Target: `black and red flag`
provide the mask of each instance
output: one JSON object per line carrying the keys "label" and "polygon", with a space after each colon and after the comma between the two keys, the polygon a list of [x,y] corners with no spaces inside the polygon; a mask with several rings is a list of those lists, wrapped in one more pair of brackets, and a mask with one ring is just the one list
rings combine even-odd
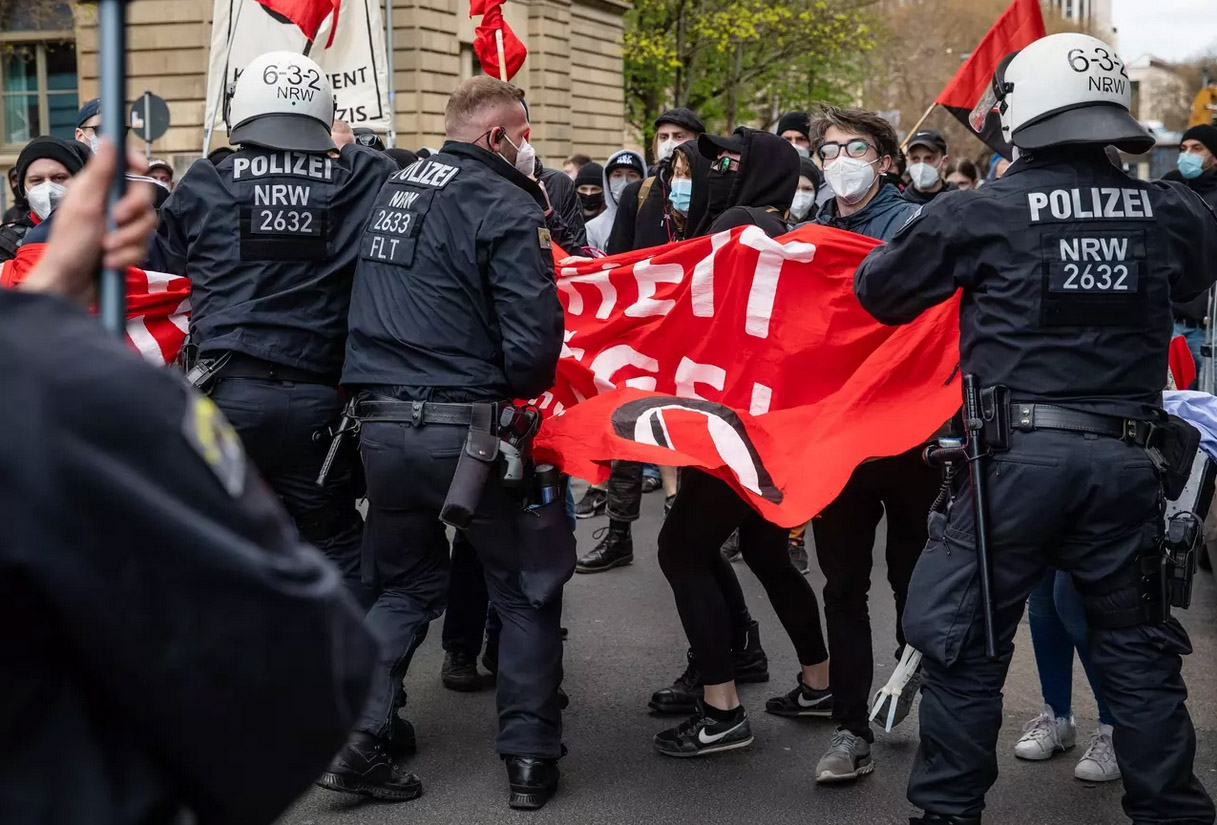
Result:
{"label": "black and red flag", "polygon": [[333,34],[336,30],[341,0],[256,0],[264,7],[294,23],[311,42],[315,40],[316,35],[325,19],[333,13],[334,17],[330,38],[327,48],[332,44]]}
{"label": "black and red flag", "polygon": [[[989,31],[935,101],[968,127],[973,128],[969,122],[972,110],[990,89],[993,76],[999,64],[1006,55],[1022,49],[1046,35],[1045,27],[1039,0],[1014,0]],[[979,134],[980,139],[996,152],[1006,158],[1011,158],[1011,147],[1003,138],[997,111],[990,111]]]}

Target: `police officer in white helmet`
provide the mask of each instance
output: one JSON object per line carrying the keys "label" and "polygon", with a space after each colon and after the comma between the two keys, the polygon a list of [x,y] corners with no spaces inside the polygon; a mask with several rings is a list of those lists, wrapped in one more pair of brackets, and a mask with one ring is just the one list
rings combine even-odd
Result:
{"label": "police officer in white helmet", "polygon": [[216,164],[200,160],[190,168],[160,212],[160,223],[151,254],[153,268],[188,276],[192,282],[190,343],[198,352],[191,378],[218,405],[241,436],[247,452],[283,502],[303,538],[319,548],[340,568],[352,590],[360,595],[361,518],[355,508],[351,457],[340,454],[322,487],[316,481],[344,403],[337,385],[343,361],[351,282],[359,248],[358,237],[381,185],[397,168],[382,152],[352,144],[338,152],[330,135],[336,102],[326,73],[310,58],[292,52],[271,52],[254,59],[229,88],[224,107],[229,139],[239,150]]}
{"label": "police officer in white helmet", "polygon": [[[1201,199],[1181,186],[1133,180],[1107,160],[1108,144],[1134,154],[1149,151],[1155,141],[1129,113],[1130,83],[1120,57],[1104,42],[1082,34],[1057,34],[1037,41],[1000,64],[991,95],[976,106],[974,125],[997,106],[1005,134],[1020,156],[1001,179],[975,191],[950,192],[925,205],[890,242],[872,252],[855,273],[855,291],[863,306],[884,324],[904,324],[962,290],[960,373],[980,379],[987,454],[974,467],[987,492],[996,658],[985,656],[972,487],[958,484],[949,505],[931,517],[929,542],[913,575],[903,622],[908,642],[924,654],[920,746],[907,790],[910,801],[926,812],[920,823],[979,824],[987,790],[997,778],[995,748],[1002,721],[1001,691],[1011,659],[1014,635],[1029,593],[1050,567],[1070,573],[1087,607],[1091,655],[1114,719],[1116,757],[1124,779],[1124,811],[1134,823],[1214,823],[1214,806],[1192,770],[1196,743],[1181,672],[1181,656],[1191,651],[1187,633],[1169,611],[1185,602],[1167,584],[1173,568],[1164,564],[1163,492],[1171,493],[1172,471],[1192,464],[1183,435],[1161,412],[1171,321],[1171,303],[1205,293],[1217,275],[1217,217]],[[1172,571],[1180,582],[1190,572],[1182,564]]]}

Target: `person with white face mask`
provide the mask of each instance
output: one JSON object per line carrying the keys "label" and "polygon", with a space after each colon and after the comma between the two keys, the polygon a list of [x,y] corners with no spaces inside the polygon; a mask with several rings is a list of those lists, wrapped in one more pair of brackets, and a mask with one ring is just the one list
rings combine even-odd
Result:
{"label": "person with white face mask", "polygon": [[87,147],[77,142],[44,135],[32,141],[21,151],[16,166],[18,195],[29,203],[29,211],[17,220],[0,226],[0,260],[8,260],[14,257],[29,230],[47,220],[64,196],[67,182],[82,168],[91,154]]}
{"label": "person with white face mask", "polygon": [[787,141],[795,148],[801,158],[810,158],[810,116],[805,112],[793,111],[787,113],[780,118],[776,132],[778,136]]}
{"label": "person with white face mask", "polygon": [[610,156],[604,166],[603,190],[605,199],[605,211],[586,224],[588,246],[601,250],[607,250],[619,206],[623,201],[625,189],[633,182],[642,181],[646,174],[646,164],[641,154],[632,150],[623,149]]}
{"label": "person with white face mask", "polygon": [[906,147],[906,157],[911,184],[904,192],[905,199],[918,205],[927,203],[940,194],[957,189],[954,184],[944,181],[944,171],[949,163],[946,141],[939,132],[929,129],[923,129],[912,135]]}
{"label": "person with white face mask", "polygon": [[100,106],[100,98],[95,98],[86,102],[81,108],[78,114],[74,136],[75,140],[89,147],[92,152],[96,150],[101,125]]}

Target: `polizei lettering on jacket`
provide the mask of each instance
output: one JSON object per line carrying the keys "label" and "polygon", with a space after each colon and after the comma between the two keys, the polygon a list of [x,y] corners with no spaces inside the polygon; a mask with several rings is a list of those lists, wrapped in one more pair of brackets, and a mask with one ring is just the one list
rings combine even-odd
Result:
{"label": "polizei lettering on jacket", "polygon": [[1032,223],[1068,221],[1117,219],[1152,220],[1154,215],[1148,191],[1134,188],[1111,188],[1089,187],[1087,188],[1057,189],[1046,192],[1029,192],[1027,196]]}
{"label": "polizei lettering on jacket", "polygon": [[456,167],[428,159],[421,159],[392,176],[394,180],[418,186],[426,186],[441,189],[454,179],[460,170]]}
{"label": "polizei lettering on jacket", "polygon": [[267,176],[281,176],[300,177],[327,182],[332,180],[333,160],[323,155],[286,151],[248,157],[237,156],[233,160],[233,181]]}

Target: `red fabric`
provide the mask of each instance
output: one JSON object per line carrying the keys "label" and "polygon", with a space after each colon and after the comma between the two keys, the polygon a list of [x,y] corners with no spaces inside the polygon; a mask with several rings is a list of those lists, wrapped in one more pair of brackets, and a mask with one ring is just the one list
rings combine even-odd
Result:
{"label": "red fabric", "polygon": [[[566,314],[566,339],[555,388],[537,401],[548,416],[535,445],[538,461],[553,461],[575,476],[602,481],[613,458],[700,467],[728,481],[765,517],[786,527],[806,522],[838,494],[856,465],[870,457],[897,454],[926,441],[960,405],[959,382],[951,380],[958,357],[958,299],[952,299],[904,327],[884,327],[863,310],[852,293],[853,270],[876,242],[861,236],[820,226],[806,226],[775,241],[753,226],[710,237],[559,267],[558,289]],[[639,405],[667,408],[646,413]]]}
{"label": "red fabric", "polygon": [[495,31],[502,31],[506,69],[505,79],[510,80],[521,68],[527,55],[527,49],[514,33],[503,17],[500,0],[471,0],[471,13],[480,2],[483,12],[481,24],[476,28],[473,46],[484,73],[493,77],[501,79],[505,76],[500,73]]}
{"label": "red fabric", "polygon": [[482,15],[486,13],[487,5],[492,4],[499,5],[503,0],[470,0],[470,7],[469,16],[471,17]]}
{"label": "red fabric", "polygon": [[1196,366],[1194,358],[1186,340],[1183,336],[1177,336],[1172,339],[1169,349],[1169,366],[1176,388],[1180,390],[1187,390],[1196,378]]}
{"label": "red fabric", "polygon": [[269,10],[285,17],[298,26],[310,42],[315,40],[316,34],[327,17],[332,13],[334,17],[329,40],[325,48],[331,47],[337,27],[339,13],[342,0],[256,0]]}
{"label": "red fabric", "polygon": [[[127,344],[150,362],[162,365],[173,363],[184,343],[188,327],[190,284],[188,278],[131,267],[128,271],[126,280],[127,296]],[[0,271],[0,288],[14,289],[27,277],[43,254],[46,245],[40,243],[21,246],[15,258],[4,263]]]}
{"label": "red fabric", "polygon": [[1044,37],[1046,33],[1039,0],[1014,0],[989,31],[934,102],[945,106],[971,110],[990,87],[997,66],[1006,55],[1024,48],[1034,41]]}

